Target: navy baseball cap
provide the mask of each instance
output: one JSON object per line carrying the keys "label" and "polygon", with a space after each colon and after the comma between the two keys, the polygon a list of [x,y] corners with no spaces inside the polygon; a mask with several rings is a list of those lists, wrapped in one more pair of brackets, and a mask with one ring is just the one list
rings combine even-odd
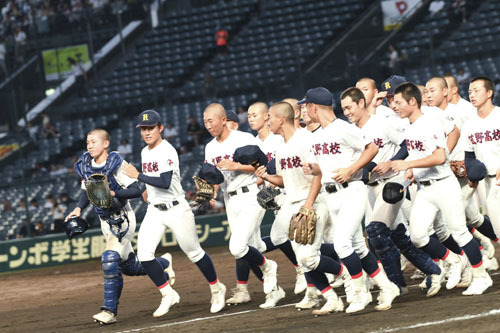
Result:
{"label": "navy baseball cap", "polygon": [[477,182],[485,178],[487,171],[485,165],[480,161],[476,159],[472,159],[474,160],[469,161],[466,166],[466,171],[467,177],[470,181],[475,182]]}
{"label": "navy baseball cap", "polygon": [[138,123],[135,127],[148,126],[153,126],[159,123],[161,123],[161,118],[158,112],[157,112],[153,110],[146,110],[141,113],[138,118]]}
{"label": "navy baseball cap", "polygon": [[202,178],[203,179],[209,184],[220,184],[224,182],[224,177],[221,171],[214,166],[214,165],[207,163],[202,163],[202,166],[199,172],[198,177]]}
{"label": "navy baseball cap", "polygon": [[297,102],[298,105],[300,105],[308,103],[312,103],[320,105],[331,106],[333,102],[333,96],[329,90],[323,87],[316,87],[318,88],[313,88],[308,90],[305,98]]}
{"label": "navy baseball cap", "polygon": [[267,157],[257,145],[248,145],[236,149],[233,155],[233,161],[238,162],[242,164],[247,165],[257,166],[257,164],[261,166],[267,166],[268,161]]}
{"label": "navy baseball cap", "polygon": [[276,175],[276,162],[274,158],[268,162],[266,170],[269,175]]}
{"label": "navy baseball cap", "polygon": [[392,75],[382,83],[381,87],[381,91],[387,91],[388,96],[389,95],[393,95],[396,88],[398,86],[403,83],[407,82],[407,80],[405,77],[396,75]]}
{"label": "navy baseball cap", "polygon": [[227,120],[233,121],[237,123],[239,123],[239,119],[235,111],[233,110],[227,110],[226,112],[226,116]]}

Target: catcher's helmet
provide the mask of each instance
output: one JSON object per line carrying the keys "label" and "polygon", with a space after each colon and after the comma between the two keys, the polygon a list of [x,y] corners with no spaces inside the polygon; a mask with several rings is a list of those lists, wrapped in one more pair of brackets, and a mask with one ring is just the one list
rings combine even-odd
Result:
{"label": "catcher's helmet", "polygon": [[78,235],[82,234],[83,233],[90,228],[90,227],[86,220],[80,217],[72,217],[64,222],[63,226],[66,233],[69,239],[71,239]]}

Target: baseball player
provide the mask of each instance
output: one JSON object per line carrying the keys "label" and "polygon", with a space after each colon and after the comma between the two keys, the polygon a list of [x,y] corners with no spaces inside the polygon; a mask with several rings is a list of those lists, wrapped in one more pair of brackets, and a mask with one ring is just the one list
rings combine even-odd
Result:
{"label": "baseball player", "polygon": [[399,288],[390,281],[383,270],[378,265],[376,257],[367,248],[363,237],[361,223],[367,204],[367,190],[361,179],[361,169],[372,160],[378,151],[378,147],[370,140],[365,140],[358,128],[342,120],[336,118],[332,106],[332,94],[325,88],[320,87],[307,90],[306,98],[298,103],[306,105],[308,114],[312,120],[320,123],[322,127],[321,131],[313,136],[312,155],[312,162],[305,165],[304,172],[315,175],[322,174],[321,182],[325,188],[330,216],[333,223],[333,233],[332,237],[335,250],[350,274],[354,288],[354,297],[346,312],[351,313],[361,311],[372,301],[372,297],[366,287],[362,271],[363,268],[382,290],[376,310],[386,310],[390,308],[394,298],[399,295]]}
{"label": "baseball player", "polygon": [[475,115],[477,111],[475,107],[468,101],[464,99],[460,96],[457,81],[455,77],[451,75],[447,75],[443,77],[446,80],[448,88],[448,102],[452,104],[456,105],[460,107],[464,110],[470,115]]}
{"label": "baseball player", "polygon": [[[108,149],[110,142],[109,134],[106,130],[97,128],[90,131],[87,136],[87,152],[82,155],[75,164],[75,170],[82,179],[82,188],[85,189],[85,182],[89,176],[97,173],[105,175],[109,182],[112,196],[118,199],[122,207],[118,212],[114,212],[94,206],[94,210],[100,219],[102,232],[106,241],[106,248],[101,257],[104,280],[104,304],[101,308],[101,311],[93,316],[95,321],[104,324],[110,324],[116,322],[117,310],[123,283],[122,273],[128,275],[145,275],[144,269],[138,260],[130,243],[130,239],[135,231],[136,221],[134,212],[129,204],[128,199],[140,196],[140,190],[136,181],[124,174],[124,166],[125,162],[118,152],[114,151],[108,154]],[[88,206],[89,200],[85,191],[83,191],[76,208],[65,219],[81,215],[81,211]],[[163,270],[169,265],[166,258],[170,258],[169,253],[156,259]],[[117,224],[113,227],[108,221]]]}
{"label": "baseball player", "polygon": [[[492,283],[491,279],[485,269],[482,261],[479,247],[467,229],[465,221],[465,210],[462,203],[462,197],[458,181],[452,174],[448,161],[448,155],[443,127],[435,116],[431,114],[423,114],[421,110],[421,101],[422,97],[418,87],[411,83],[405,83],[398,86],[395,90],[394,100],[395,112],[403,118],[407,118],[411,124],[405,133],[408,153],[406,160],[396,160],[391,163],[392,170],[396,172],[405,171],[405,179],[415,182],[418,187],[416,196],[412,199],[413,203],[410,219],[410,235],[413,243],[425,251],[434,259],[440,259],[450,265],[448,280],[446,284],[447,289],[453,289],[460,281],[462,272],[466,264],[465,258],[451,252],[436,239],[428,235],[437,213],[441,212],[443,218],[454,239],[464,251],[472,265],[473,275],[471,284],[462,294],[467,295],[475,295],[482,294]],[[444,268],[440,274],[433,274],[431,278],[440,285],[444,277]]]}
{"label": "baseball player", "polygon": [[386,95],[384,92],[380,93],[376,87],[376,82],[371,78],[365,77],[357,80],[355,87],[359,89],[363,92],[366,102],[366,107],[370,115],[376,115],[384,117],[391,117],[396,116],[392,109],[386,106],[381,104],[383,100]]}
{"label": "baseball player", "polygon": [[[275,157],[276,151],[278,151],[283,143],[283,137],[272,133],[268,124],[268,106],[263,102],[255,102],[248,108],[248,121],[251,129],[257,131],[257,139],[261,149],[270,161]],[[276,217],[271,229],[270,236],[262,238],[266,245],[266,252],[279,248],[296,268],[297,274],[296,282],[294,290],[295,295],[305,291],[307,285],[303,272],[297,262],[296,256],[293,250],[291,242],[288,238],[289,221]],[[280,205],[284,199],[282,195],[276,199]],[[281,226],[279,222],[285,223]],[[278,215],[281,213],[278,210]]]}
{"label": "baseball player", "polygon": [[315,122],[313,122],[307,113],[307,109],[305,105],[303,103],[300,107],[302,120],[303,120],[306,126],[305,128],[312,133],[314,133],[320,129],[321,127],[321,125],[319,123]]}
{"label": "baseball player", "polygon": [[[487,175],[484,180],[486,191],[486,206],[496,235],[500,234],[500,211],[498,205],[500,194],[500,127],[499,123],[500,113],[500,109],[493,105],[494,91],[494,84],[491,79],[484,77],[478,77],[471,80],[469,88],[469,97],[473,106],[477,109],[476,116],[472,116],[463,128],[463,137],[466,138],[465,143],[465,158],[466,162],[475,159],[482,161],[485,165],[487,170]],[[477,187],[478,184],[469,182],[472,187]]]}
{"label": "baseball player", "polygon": [[321,185],[321,175],[313,176],[304,174],[302,167],[309,158],[313,135],[308,131],[295,128],[294,119],[294,110],[288,102],[278,102],[269,109],[269,124],[273,133],[282,136],[285,142],[276,153],[276,175],[269,175],[264,167],[259,167],[256,172],[258,176],[271,183],[284,188],[286,192],[285,199],[279,213],[276,217],[275,224],[289,226],[291,218],[302,207],[314,210],[318,217],[316,224],[316,231],[312,245],[295,243],[297,259],[303,267],[308,278],[322,294],[326,302],[320,310],[314,310],[312,314],[325,315],[331,312],[338,312],[344,309],[343,303],[330,286],[325,273],[329,273],[337,275],[347,274],[346,270],[337,262],[326,256],[320,255],[320,248],[323,241],[325,227],[328,220],[328,212],[325,201],[319,193]]}
{"label": "baseball player", "polygon": [[[226,125],[226,111],[222,105],[214,103],[207,106],[204,112],[204,124],[209,133],[215,138],[205,146],[205,162],[215,165],[224,174],[224,181],[220,186],[223,194],[226,207],[228,221],[231,229],[231,235],[229,243],[230,252],[235,258],[244,260],[250,265],[257,265],[262,269],[263,277],[263,286],[264,292],[271,302],[285,296],[282,288],[277,285],[277,263],[265,258],[257,248],[249,244],[260,226],[265,210],[259,206],[256,197],[258,190],[257,179],[254,174],[255,168],[250,165],[245,165],[233,161],[232,157],[236,149],[251,144],[258,144],[257,140],[249,133],[229,130]],[[240,293],[245,301],[250,300],[246,283],[238,283],[233,296]],[[258,239],[254,242],[263,243],[257,247],[266,249],[262,240]],[[219,186],[215,186],[215,197]],[[215,198],[210,203],[214,203]]]}
{"label": "baseball player", "polygon": [[238,130],[239,126],[239,120],[238,116],[234,110],[228,110],[227,113],[227,125],[230,130]]}
{"label": "baseball player", "polygon": [[297,104],[298,100],[294,98],[286,98],[281,101],[284,102],[289,103],[292,107],[294,111],[294,124],[295,128],[301,128],[300,124],[300,120],[301,114],[300,106]]}
{"label": "baseball player", "polygon": [[[465,174],[465,168],[463,164],[464,160],[464,148],[465,140],[459,139],[456,145],[449,155],[450,163],[461,186],[467,222],[469,226],[476,229],[493,240],[496,240],[497,238],[494,232],[489,218],[480,214],[479,208],[472,196],[474,191],[468,184]],[[444,78],[438,77],[433,77],[426,84],[426,88],[429,105],[440,108],[449,120],[454,122],[460,131],[463,126],[473,115],[468,112],[464,107],[458,104],[452,104],[448,102],[448,95],[451,89],[448,89],[447,82]],[[493,253],[490,256],[494,255],[494,248],[491,247]]]}
{"label": "baseball player", "polygon": [[137,127],[140,128],[142,138],[147,145],[141,152],[142,172],[139,172],[132,164],[124,164],[124,173],[130,177],[146,184],[148,203],[147,211],[138,233],[138,257],[148,275],[155,284],[162,295],[161,303],[153,314],[154,318],[165,315],[171,307],[179,302],[180,298],[169,282],[169,274],[163,270],[154,258],[155,251],[168,226],[171,230],[180,247],[190,260],[197,265],[209,284],[212,296],[210,312],[215,313],[220,311],[224,308],[226,287],[218,280],[215,268],[210,258],[200,246],[196,229],[194,216],[185,198],[184,192],[181,186],[178,155],[174,147],[162,138],[163,125],[159,114],[153,110],[146,110],[139,115]]}
{"label": "baseball player", "polygon": [[403,217],[399,212],[403,200],[395,204],[389,204],[383,200],[382,191],[386,182],[402,182],[402,176],[394,172],[390,168],[391,159],[395,159],[400,155],[396,154],[401,150],[402,133],[398,131],[398,126],[389,118],[383,116],[371,115],[365,107],[364,95],[359,88],[348,88],[341,94],[341,103],[345,114],[349,121],[361,129],[364,138],[372,140],[379,148],[367,171],[370,172],[367,182],[368,188],[368,204],[365,216],[367,234],[370,242],[381,261],[390,280],[400,287],[403,292],[407,292],[406,283],[401,270],[398,248],[415,266],[420,268],[429,274],[441,271],[428,255],[416,249],[406,235],[406,228],[404,224]]}

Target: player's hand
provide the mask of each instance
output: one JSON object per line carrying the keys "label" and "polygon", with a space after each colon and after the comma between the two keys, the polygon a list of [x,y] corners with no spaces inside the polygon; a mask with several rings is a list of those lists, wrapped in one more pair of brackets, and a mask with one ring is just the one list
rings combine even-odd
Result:
{"label": "player's hand", "polygon": [[499,186],[500,186],[500,169],[498,169],[496,173],[496,185]]}
{"label": "player's hand", "polygon": [[409,168],[408,162],[402,160],[391,161],[391,167],[394,172],[407,171]]}
{"label": "player's hand", "polygon": [[413,183],[415,183],[414,172],[413,174],[413,169],[410,169],[405,172],[404,179],[405,181],[409,180]]}
{"label": "player's hand", "polygon": [[142,198],[144,201],[144,202],[148,203],[148,194],[147,189],[143,191],[142,194]]}
{"label": "player's hand", "polygon": [[377,93],[372,100],[371,105],[369,106],[375,107],[375,108],[381,105],[386,97],[387,95],[387,91],[383,91]]}
{"label": "player's hand", "polygon": [[255,170],[254,174],[258,177],[264,179],[267,174],[267,170],[266,166],[260,166]]}
{"label": "player's hand", "polygon": [[474,182],[468,179],[468,183],[469,187],[473,188],[477,188],[478,184],[478,182]]}
{"label": "player's hand", "polygon": [[339,183],[344,183],[350,180],[352,176],[353,173],[351,169],[349,168],[341,168],[333,170],[334,176],[333,175],[332,179]]}
{"label": "player's hand", "polygon": [[112,197],[115,197],[116,195],[116,193],[112,190],[110,190],[110,193]]}
{"label": "player's hand", "polygon": [[133,165],[126,162],[123,162],[122,165],[123,170],[126,176],[131,177],[129,178],[137,179],[139,174],[139,172]]}
{"label": "player's hand", "polygon": [[81,208],[79,207],[75,207],[75,209],[68,214],[65,219],[65,221],[73,217],[77,217],[81,215]]}
{"label": "player's hand", "polygon": [[305,175],[312,175],[314,176],[319,175],[321,170],[320,169],[318,165],[313,163],[304,163],[304,164],[302,167],[303,171]]}
{"label": "player's hand", "polygon": [[219,169],[222,171],[233,171],[237,170],[239,163],[233,161],[228,159],[224,159],[216,165],[218,169]]}
{"label": "player's hand", "polygon": [[213,200],[212,198],[209,202],[209,206],[212,208],[214,208],[217,204],[216,197],[217,199],[217,192],[215,192],[214,195]]}
{"label": "player's hand", "polygon": [[387,161],[376,164],[378,165],[372,169],[372,172],[376,172],[379,175],[383,175],[390,171],[391,169],[391,160],[389,160]]}

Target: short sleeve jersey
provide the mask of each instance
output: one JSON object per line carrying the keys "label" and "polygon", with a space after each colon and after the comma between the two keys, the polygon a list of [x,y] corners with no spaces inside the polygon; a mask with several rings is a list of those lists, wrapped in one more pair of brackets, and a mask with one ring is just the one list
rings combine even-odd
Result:
{"label": "short sleeve jersey", "polygon": [[434,115],[426,113],[418,118],[415,122],[410,125],[405,134],[407,148],[409,154],[406,160],[410,161],[424,158],[431,155],[437,148],[444,148],[447,156],[445,163],[435,166],[427,168],[413,168],[414,177],[416,181],[420,181],[438,179],[444,178],[452,174],[452,172],[449,166],[448,155],[448,151],[446,147],[446,138],[441,125]]}
{"label": "short sleeve jersey", "polygon": [[[333,170],[340,168],[345,168],[351,165],[358,159],[365,148],[371,141],[370,139],[365,139],[360,129],[354,125],[350,124],[343,120],[337,118],[321,131],[313,135],[313,143],[311,147],[311,161],[318,164],[322,172],[322,184],[334,182],[332,178],[334,175]],[[362,172],[361,170],[352,176],[352,180],[361,179]]]}
{"label": "short sleeve jersey", "polygon": [[276,151],[276,173],[283,177],[284,187],[287,194],[285,197],[291,203],[300,201],[306,199],[312,182],[313,176],[304,174],[302,167],[304,163],[308,163],[310,158],[310,149],[312,144],[313,134],[305,130],[296,130],[293,136]]}
{"label": "short sleeve jersey", "polygon": [[[249,145],[258,145],[259,142],[252,134],[236,130],[232,130],[227,138],[223,142],[219,142],[216,138],[212,139],[205,147],[205,162],[216,165],[223,160],[226,159],[232,160],[234,152],[237,148]],[[234,191],[244,186],[255,184],[257,179],[255,175],[249,173],[237,171],[221,171],[224,177],[224,181],[221,185],[221,190],[226,193]]]}
{"label": "short sleeve jersey", "polygon": [[146,187],[148,195],[148,201],[153,204],[158,204],[173,201],[184,195],[180,180],[181,180],[179,166],[178,154],[173,146],[165,140],[162,140],[160,144],[152,149],[147,146],[143,148],[141,153],[142,169],[142,173],[147,176],[158,177],[163,173],[172,171],[172,176],[171,183],[168,189],[165,189],[146,184]]}
{"label": "short sleeve jersey", "polygon": [[258,144],[260,148],[266,155],[269,161],[274,158],[275,158],[275,154],[276,152],[284,142],[284,140],[282,136],[271,133],[263,140],[261,140],[257,134],[256,138],[258,142]]}
{"label": "short sleeve jersey", "polygon": [[471,117],[466,123],[463,128],[462,135],[465,139],[464,150],[470,152],[474,152],[477,158],[485,164],[489,175],[495,175],[500,166],[500,107],[495,107],[491,113],[485,118],[480,118],[477,114]]}

